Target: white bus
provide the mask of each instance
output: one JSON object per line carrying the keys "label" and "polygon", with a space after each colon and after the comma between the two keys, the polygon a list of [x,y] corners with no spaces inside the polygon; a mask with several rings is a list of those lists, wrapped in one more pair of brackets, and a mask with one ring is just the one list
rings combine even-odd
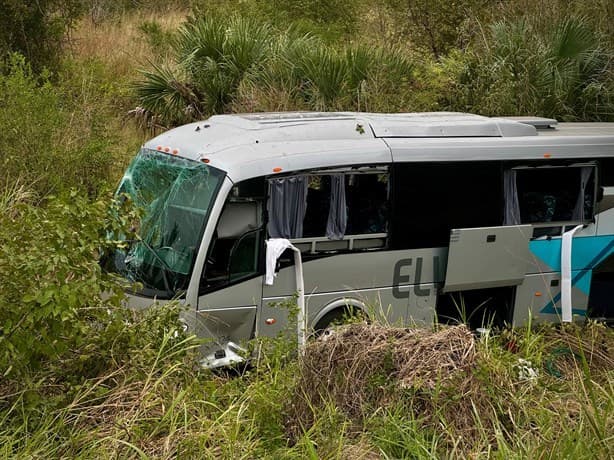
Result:
{"label": "white bus", "polygon": [[139,230],[140,239],[115,255],[110,264],[114,270],[143,287],[138,293],[127,294],[128,304],[136,308],[179,298],[186,306],[184,320],[190,332],[213,339],[214,364],[224,364],[236,358],[237,345],[256,336],[276,336],[287,324],[288,311],[278,306],[297,292],[295,259],[291,249],[269,257],[269,270],[278,272],[272,285],[266,284],[267,240],[288,241],[301,252],[307,324],[311,330],[323,328],[347,312],[374,310],[392,323],[421,324],[468,319],[471,325],[492,324],[523,325],[531,318],[533,322],[611,315],[614,278],[614,123],[563,123],[541,118],[493,118],[457,113],[372,114],[368,113],[292,113],[220,115],[170,130],[145,143],[123,177],[117,193],[128,193],[144,213]]}

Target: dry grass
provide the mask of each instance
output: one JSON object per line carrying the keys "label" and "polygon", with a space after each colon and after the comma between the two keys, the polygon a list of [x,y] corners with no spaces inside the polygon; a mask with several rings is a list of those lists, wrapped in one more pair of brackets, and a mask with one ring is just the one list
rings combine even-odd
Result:
{"label": "dry grass", "polygon": [[69,53],[78,60],[96,58],[108,65],[118,77],[125,77],[134,78],[137,74],[137,69],[146,66],[148,62],[157,59],[156,51],[152,50],[140,29],[141,25],[146,22],[157,22],[164,31],[174,30],[186,19],[188,12],[180,10],[169,10],[162,12],[153,12],[137,11],[109,18],[101,22],[94,22],[91,17],[85,17],[78,24],[71,36],[70,40]]}
{"label": "dry grass", "polygon": [[36,201],[36,195],[32,189],[32,184],[26,184],[23,178],[17,177],[5,181],[0,180],[0,185],[4,182],[4,186],[0,188],[0,214],[9,216],[12,218],[16,218],[17,206],[23,203],[32,203]]}
{"label": "dry grass", "polygon": [[[389,407],[397,403],[406,395],[412,394],[412,403],[418,417],[433,419],[437,410],[436,403],[431,402],[430,395],[440,392],[443,388],[453,387],[458,391],[471,392],[476,386],[471,370],[475,365],[477,355],[474,337],[465,326],[446,327],[434,332],[426,329],[391,328],[375,324],[356,323],[334,330],[308,346],[302,362],[302,371],[296,389],[296,394],[289,409],[293,422],[290,427],[290,434],[297,435],[312,424],[313,409],[321,407],[331,400],[345,415],[359,421],[378,407]],[[456,411],[453,417],[459,428],[471,424],[471,406]],[[429,394],[427,398],[420,397]]]}

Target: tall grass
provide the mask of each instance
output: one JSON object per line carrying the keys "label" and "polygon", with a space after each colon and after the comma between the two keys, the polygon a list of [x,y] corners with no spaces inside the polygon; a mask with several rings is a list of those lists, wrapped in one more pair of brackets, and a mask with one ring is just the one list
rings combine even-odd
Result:
{"label": "tall grass", "polygon": [[143,68],[151,61],[157,61],[159,54],[147,39],[147,25],[157,25],[161,31],[175,30],[185,20],[187,12],[181,9],[171,9],[162,13],[145,9],[141,9],[131,12],[125,12],[106,20],[98,22],[93,21],[91,17],[83,17],[76,26],[68,43],[67,54],[77,61],[86,61],[97,60],[104,63],[113,72],[115,79],[137,78],[139,68]]}
{"label": "tall grass", "polygon": [[[282,341],[261,356],[261,366],[236,375],[198,370],[191,352],[197,344],[192,338],[177,339],[171,329],[160,333],[155,346],[147,346],[140,355],[125,355],[98,376],[85,381],[62,396],[54,389],[52,376],[43,374],[9,391],[5,380],[0,401],[0,451],[6,455],[28,456],[51,455],[59,457],[194,458],[470,458],[609,458],[612,454],[612,429],[614,425],[614,386],[611,355],[599,353],[612,349],[614,338],[612,332],[593,325],[566,330],[546,329],[525,334],[492,336],[477,343],[477,361],[470,374],[474,387],[450,386],[443,380],[428,391],[418,379],[411,387],[399,386],[395,373],[373,374],[369,385],[385,385],[391,393],[377,408],[365,403],[352,415],[333,400],[352,397],[346,394],[321,394],[321,402],[314,401],[297,412],[295,394],[310,394],[312,388],[302,387],[300,376],[310,371],[286,353],[287,347]],[[520,355],[537,371],[535,377],[528,377],[518,368]],[[287,430],[298,418],[311,420],[297,432]],[[35,395],[55,395],[56,402],[43,404]],[[320,361],[322,371],[328,371],[329,360]],[[524,346],[529,339],[533,350],[529,355]],[[462,419],[468,424],[459,432],[458,422]],[[512,338],[516,349],[509,351]],[[556,351],[567,346],[566,354]],[[274,357],[285,354],[284,361]]]}

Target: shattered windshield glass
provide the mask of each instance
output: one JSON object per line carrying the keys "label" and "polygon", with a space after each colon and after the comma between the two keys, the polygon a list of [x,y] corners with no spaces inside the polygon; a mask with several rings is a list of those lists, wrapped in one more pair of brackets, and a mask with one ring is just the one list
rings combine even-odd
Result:
{"label": "shattered windshield glass", "polygon": [[142,149],[127,170],[119,186],[118,195],[127,194],[142,213],[136,232],[140,238],[128,242],[126,249],[116,252],[112,263],[113,269],[131,281],[142,283],[145,295],[168,298],[187,288],[189,276],[208,216],[224,176],[223,172],[205,164],[147,149]]}

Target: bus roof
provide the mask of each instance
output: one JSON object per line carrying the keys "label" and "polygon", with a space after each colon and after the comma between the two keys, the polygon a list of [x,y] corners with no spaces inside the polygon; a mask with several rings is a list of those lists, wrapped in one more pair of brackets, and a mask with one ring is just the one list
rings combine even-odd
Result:
{"label": "bus roof", "polygon": [[515,117],[493,118],[470,114],[449,112],[382,114],[346,112],[283,112],[213,116],[206,120],[182,126],[168,131],[147,142],[143,147],[172,152],[189,159],[204,161],[227,172],[232,180],[237,181],[257,176],[318,168],[359,164],[378,164],[396,162],[513,160],[614,157],[614,123],[559,123],[552,119],[533,117]]}

